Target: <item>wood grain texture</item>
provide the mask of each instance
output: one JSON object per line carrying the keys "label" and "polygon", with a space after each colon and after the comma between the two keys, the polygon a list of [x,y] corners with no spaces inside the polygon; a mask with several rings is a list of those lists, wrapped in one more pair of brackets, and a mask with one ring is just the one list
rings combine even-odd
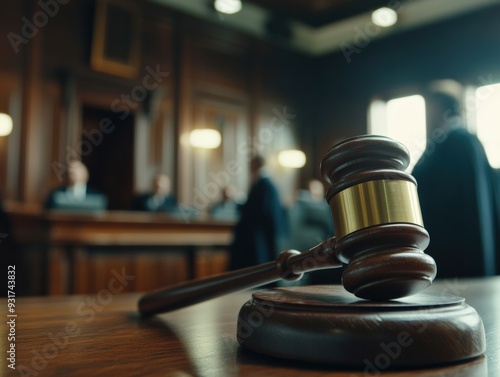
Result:
{"label": "wood grain texture", "polygon": [[[343,368],[287,361],[257,355],[239,348],[236,339],[236,318],[241,305],[250,298],[250,292],[242,292],[145,320],[140,319],[136,312],[137,294],[115,295],[107,298],[105,293],[83,296],[18,298],[17,307],[18,320],[16,330],[16,367],[24,366],[32,369],[35,376],[165,376],[180,377],[197,376],[210,377],[239,376],[302,376],[363,377],[375,375],[360,368]],[[444,298],[451,294],[464,296],[467,303],[475,308],[481,316],[485,325],[487,346],[485,355],[468,362],[438,367],[396,370],[379,374],[394,377],[470,377],[497,377],[500,373],[500,277],[493,278],[438,281],[428,290]],[[19,376],[21,371],[8,369],[3,357],[0,362],[1,372],[7,376]],[[34,357],[45,352],[54,358],[36,361]],[[1,329],[2,340],[6,338],[5,325]],[[61,344],[56,351],[53,346],[56,342]],[[65,332],[76,334],[66,338]],[[95,298],[94,309],[89,305]],[[5,309],[5,299],[1,302]]]}
{"label": "wood grain texture", "polygon": [[313,271],[320,269],[341,267],[341,264],[334,255],[335,239],[331,238],[302,253],[295,250],[286,250],[281,253],[276,260],[258,265],[231,271],[201,279],[189,281],[169,288],[156,290],[145,295],[139,300],[139,311],[145,315],[152,315],[177,309],[198,303],[226,294],[245,289],[253,288],[280,280],[295,281],[301,279],[304,272]]}
{"label": "wood grain texture", "polygon": [[[436,276],[436,264],[432,257],[423,253],[429,242],[429,235],[420,222],[409,221],[414,216],[374,217],[374,222],[363,223],[346,233],[342,234],[342,221],[352,221],[356,212],[349,211],[358,208],[361,218],[366,220],[376,213],[376,209],[385,214],[399,211],[403,213],[407,211],[421,220],[420,208],[417,197],[407,202],[397,201],[390,205],[385,199],[390,195],[392,199],[401,198],[401,193],[382,190],[379,195],[364,188],[366,195],[357,195],[337,201],[340,195],[357,185],[379,181],[396,181],[409,182],[410,186],[416,184],[415,179],[405,171],[410,159],[409,152],[403,144],[386,136],[362,135],[343,140],[332,147],[324,157],[321,163],[321,171],[324,178],[331,185],[325,196],[331,209],[337,243],[336,252],[338,259],[342,262],[348,264],[342,275],[343,286],[350,292],[361,298],[379,300],[399,298],[415,294],[428,287]],[[343,209],[348,211],[341,216],[339,212]],[[408,185],[402,187],[409,189]]]}
{"label": "wood grain texture", "polygon": [[[141,292],[175,284],[197,277],[202,277],[225,270],[227,256],[226,247],[231,242],[233,223],[208,219],[191,220],[187,224],[183,218],[174,218],[161,214],[115,211],[93,214],[45,213],[32,209],[10,208],[9,213],[12,220],[13,235],[19,245],[23,257],[27,257],[30,248],[34,248],[34,252],[40,256],[42,262],[26,260],[26,267],[22,269],[26,274],[25,278],[30,284],[30,294],[77,294],[98,292],[110,277],[111,271],[125,269],[137,278],[126,287],[126,292]],[[203,250],[202,268],[197,264],[198,250]],[[42,276],[35,279],[33,271],[39,272]]]}
{"label": "wood grain texture", "polygon": [[262,290],[254,293],[249,301],[241,309],[238,318],[238,341],[244,348],[263,354],[289,359],[347,367],[371,367],[375,370],[403,367],[416,367],[447,364],[471,359],[483,354],[485,349],[485,338],[483,324],[477,312],[464,302],[463,298],[451,295],[443,296],[425,292],[406,298],[389,301],[377,301],[359,300],[339,285],[316,285]]}

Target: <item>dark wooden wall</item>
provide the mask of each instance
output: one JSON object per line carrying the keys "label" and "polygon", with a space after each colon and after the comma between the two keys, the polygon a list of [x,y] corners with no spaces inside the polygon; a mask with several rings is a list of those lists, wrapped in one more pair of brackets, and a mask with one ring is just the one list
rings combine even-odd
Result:
{"label": "dark wooden wall", "polygon": [[[290,79],[301,75],[307,61],[304,57],[230,30],[220,24],[201,21],[146,2],[136,1],[141,28],[140,35],[140,65],[137,75],[131,78],[95,71],[90,65],[95,5],[94,1],[86,0],[59,5],[59,9],[35,35],[14,48],[7,38],[3,39],[0,55],[0,111],[10,113],[14,119],[14,131],[9,137],[0,139],[0,189],[5,199],[39,205],[51,189],[59,185],[69,158],[81,158],[89,165],[94,184],[109,195],[121,189],[122,194],[110,202],[112,209],[125,209],[133,194],[149,189],[152,176],[159,171],[167,172],[173,179],[174,190],[181,202],[191,205],[201,196],[197,209],[202,210],[218,197],[209,188],[217,176],[223,182],[229,171],[231,182],[241,191],[246,190],[248,181],[247,164],[251,153],[260,152],[268,156],[277,178],[287,182],[281,188],[285,196],[290,196],[298,183],[298,172],[281,171],[274,161],[276,153],[283,148],[301,147],[299,124],[309,121],[298,95],[307,81]],[[36,0],[11,1],[0,17],[2,36],[12,32],[22,36],[23,17],[32,20],[34,14],[42,10]],[[183,141],[191,129],[206,126],[218,126],[223,134],[223,144],[217,151],[196,151]],[[282,112],[284,108],[299,115],[277,132],[268,125],[277,111]],[[144,78],[149,75],[158,79],[158,86],[143,96]],[[98,128],[102,120],[110,118],[112,122],[108,133]],[[107,170],[110,181],[105,185],[101,184]],[[237,168],[238,174],[231,174],[230,163]]]}
{"label": "dark wooden wall", "polygon": [[315,125],[316,164],[332,144],[344,138],[367,132],[367,112],[370,101],[376,97],[387,99],[421,92],[430,81],[442,79],[453,79],[465,85],[478,86],[500,82],[500,6],[498,5],[435,24],[432,24],[379,40],[373,40],[364,47],[359,48],[359,53],[350,54],[350,63],[341,51],[318,59],[314,62],[318,75],[314,84],[317,101],[312,121]]}
{"label": "dark wooden wall", "polygon": [[[240,191],[244,191],[248,182],[248,156],[256,151],[266,154],[286,202],[293,200],[293,189],[310,178],[318,177],[321,158],[334,143],[345,137],[367,132],[367,107],[374,96],[404,95],[419,91],[432,79],[451,78],[471,86],[500,81],[500,5],[378,40],[371,41],[347,61],[341,51],[316,58],[285,50],[263,40],[258,40],[234,31],[215,18],[213,23],[199,20],[144,2],[137,2],[142,23],[140,35],[141,48],[139,73],[131,79],[94,71],[90,65],[95,4],[93,0],[85,0],[61,5],[57,14],[15,53],[7,38],[3,39],[0,55],[0,111],[10,113],[14,119],[14,131],[8,138],[0,138],[0,192],[9,200],[39,204],[51,188],[60,184],[55,168],[76,154],[82,141],[82,128],[90,132],[98,119],[112,112],[133,129],[133,150],[128,148],[126,165],[133,161],[132,173],[120,175],[127,188],[115,207],[123,207],[132,193],[149,189],[151,175],[161,169],[173,177],[175,192],[181,201],[202,210],[217,195],[210,190],[214,181],[229,178]],[[35,0],[7,3],[0,17],[0,32],[5,36],[10,32],[21,33],[22,17],[30,18],[40,9]],[[192,128],[207,126],[219,127],[223,133],[223,143],[218,150],[207,152],[193,149],[183,141]],[[279,168],[275,158],[278,150],[297,146],[307,152],[309,162],[299,173]],[[147,99],[126,105],[122,96],[130,96],[148,73],[148,67],[167,73],[156,90],[149,93]],[[91,148],[96,157],[107,146],[103,142]],[[105,138],[118,137],[119,133],[110,132]],[[284,126],[274,127],[277,117]],[[120,119],[114,121],[119,128]]]}
{"label": "dark wooden wall", "polygon": [[[140,63],[137,75],[131,78],[95,71],[90,65],[95,5],[95,0],[69,1],[31,37],[15,48],[6,37],[10,32],[21,36],[25,17],[30,20],[40,9],[37,0],[5,1],[0,15],[0,110],[13,116],[14,128],[10,136],[0,138],[0,194],[7,200],[39,207],[50,190],[58,185],[68,159],[81,158],[90,166],[93,183],[111,196],[110,208],[125,209],[134,193],[149,189],[151,176],[160,170],[168,173],[173,179],[175,193],[181,202],[203,211],[218,197],[213,188],[229,181],[244,193],[248,183],[248,159],[253,152],[266,155],[285,202],[292,203],[295,188],[313,177],[318,177],[321,158],[333,144],[346,137],[366,133],[368,106],[372,98],[412,94],[419,91],[431,80],[449,78],[474,86],[500,81],[500,5],[369,43],[348,62],[341,51],[316,58],[293,52],[231,30],[216,18],[211,24],[140,0],[135,1],[141,22],[140,41]],[[194,127],[218,127],[223,133],[223,143],[216,151],[197,151],[185,143],[185,137]],[[275,160],[278,151],[292,147],[303,149],[309,158],[305,167],[298,172],[280,168]],[[196,266],[198,277],[220,271],[225,264],[224,254],[214,256],[208,252],[202,255]],[[185,280],[184,262],[155,256],[143,263],[145,273],[153,266],[167,264],[180,274],[174,280]],[[144,79],[152,70],[162,72],[157,87],[139,100],[127,102],[127,98],[140,95]],[[41,254],[37,252],[30,271],[33,281],[40,280]],[[108,256],[96,259],[103,277],[109,271]],[[111,122],[104,131],[98,125],[109,118]],[[130,262],[115,260],[116,265]]]}

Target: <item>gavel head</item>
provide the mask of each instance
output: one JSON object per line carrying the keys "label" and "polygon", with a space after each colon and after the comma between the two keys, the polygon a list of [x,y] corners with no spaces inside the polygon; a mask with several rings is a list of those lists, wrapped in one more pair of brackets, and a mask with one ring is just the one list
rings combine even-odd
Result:
{"label": "gavel head", "polygon": [[412,295],[428,287],[436,276],[436,265],[433,259],[422,251],[429,245],[429,236],[423,225],[415,179],[405,171],[409,162],[409,151],[400,143],[387,137],[367,135],[348,139],[334,146],[322,160],[321,171],[323,176],[331,186],[325,196],[331,209],[337,243],[335,249],[336,257],[347,266],[342,275],[342,282],[345,288],[360,298],[375,299],[390,299]]}

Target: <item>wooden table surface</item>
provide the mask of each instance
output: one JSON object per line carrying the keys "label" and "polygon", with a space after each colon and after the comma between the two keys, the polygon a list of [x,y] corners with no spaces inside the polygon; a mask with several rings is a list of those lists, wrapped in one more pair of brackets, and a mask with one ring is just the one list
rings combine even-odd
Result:
{"label": "wooden table surface", "polygon": [[[0,375],[15,376],[170,376],[178,377],[203,376],[223,377],[228,376],[374,376],[379,374],[361,369],[344,369],[280,360],[253,354],[240,348],[235,338],[237,314],[242,304],[250,298],[250,292],[242,292],[148,319],[141,319],[136,312],[137,301],[140,296],[136,294],[112,294],[120,290],[120,278],[116,279],[96,295],[78,296],[16,298],[15,332],[16,370],[10,369],[5,354],[0,359]],[[443,295],[453,294],[465,297],[468,304],[476,308],[483,320],[486,332],[487,348],[485,355],[468,362],[446,366],[414,370],[399,370],[379,373],[390,376],[500,376],[500,277],[492,278],[437,281],[430,289]],[[5,323],[1,330],[2,345],[7,343],[9,328]],[[7,314],[7,301],[2,299],[4,322]]]}

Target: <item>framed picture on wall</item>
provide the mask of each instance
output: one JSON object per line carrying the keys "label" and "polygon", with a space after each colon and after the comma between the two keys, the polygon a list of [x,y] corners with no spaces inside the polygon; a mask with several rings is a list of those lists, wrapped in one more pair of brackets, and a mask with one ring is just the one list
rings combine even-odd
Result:
{"label": "framed picture on wall", "polygon": [[132,78],[136,76],[138,72],[140,63],[140,10],[138,4],[135,2],[124,0],[97,0],[96,5],[92,42],[91,61],[91,66],[94,70],[123,77]]}

